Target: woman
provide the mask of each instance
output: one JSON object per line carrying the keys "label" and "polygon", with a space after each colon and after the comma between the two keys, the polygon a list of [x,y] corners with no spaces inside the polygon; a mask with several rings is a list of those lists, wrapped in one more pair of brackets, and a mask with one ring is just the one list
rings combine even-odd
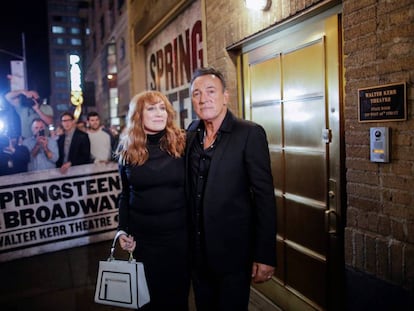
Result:
{"label": "woman", "polygon": [[117,153],[122,184],[122,189],[119,199],[119,229],[128,232],[128,236],[123,235],[118,239],[123,250],[133,251],[134,257],[139,261],[143,262],[151,299],[150,303],[142,307],[141,310],[170,310],[183,311],[188,310],[189,276],[187,223],[184,187],[185,172],[183,155],[185,147],[185,135],[184,130],[179,129],[174,120],[175,113],[171,104],[163,94],[157,91],[145,91],[133,97],[130,103],[126,127],[123,132]]}

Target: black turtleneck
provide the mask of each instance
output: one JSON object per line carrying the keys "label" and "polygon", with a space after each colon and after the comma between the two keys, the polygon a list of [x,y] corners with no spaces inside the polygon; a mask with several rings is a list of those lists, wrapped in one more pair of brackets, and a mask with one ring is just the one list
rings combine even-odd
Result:
{"label": "black turtleneck", "polygon": [[[129,217],[121,217],[121,227],[128,227],[137,234],[144,234],[148,232],[153,232],[160,233],[160,231],[173,229],[185,225],[185,209],[184,178],[185,174],[184,163],[184,158],[175,159],[160,148],[160,140],[165,135],[165,131],[151,135],[147,135],[147,146],[149,153],[149,158],[142,166],[121,166],[120,171],[123,184],[123,193],[121,197],[129,197],[129,204],[126,200],[121,200],[120,209],[120,214],[128,213]],[[128,219],[128,223],[123,223],[126,219]],[[129,205],[129,212],[126,210]]]}
{"label": "black turtleneck", "polygon": [[178,159],[172,157],[160,148],[160,141],[166,132],[147,136],[147,147],[149,151],[149,159],[141,166],[120,165],[120,170],[122,185],[122,191],[119,202],[120,228],[125,230],[136,239],[136,247],[134,253],[136,260],[144,263],[146,277],[152,301],[145,307],[149,310],[186,310],[188,303],[188,294],[190,282],[189,271],[187,216],[184,186],[185,167],[183,157]]}

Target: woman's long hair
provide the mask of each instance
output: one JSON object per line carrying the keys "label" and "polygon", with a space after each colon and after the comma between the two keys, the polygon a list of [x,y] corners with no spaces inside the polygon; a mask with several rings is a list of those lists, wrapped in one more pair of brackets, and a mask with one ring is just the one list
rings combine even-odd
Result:
{"label": "woman's long hair", "polygon": [[183,156],[185,147],[185,131],[177,126],[175,122],[175,112],[172,105],[165,95],[158,91],[144,91],[134,96],[129,103],[129,109],[126,122],[126,126],[121,134],[120,141],[116,154],[118,157],[119,163],[123,164],[140,165],[144,164],[147,160],[149,155],[147,147],[147,135],[144,130],[144,126],[142,117],[145,104],[155,104],[161,101],[165,102],[167,114],[167,119],[165,131],[165,135],[161,138],[160,145],[161,149],[165,151],[174,158],[178,158]]}

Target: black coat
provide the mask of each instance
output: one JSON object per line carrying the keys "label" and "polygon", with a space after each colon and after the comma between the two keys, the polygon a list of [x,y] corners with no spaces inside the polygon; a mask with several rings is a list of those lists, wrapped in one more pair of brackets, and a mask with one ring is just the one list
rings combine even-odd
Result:
{"label": "black coat", "polygon": [[30,153],[27,147],[22,145],[15,145],[15,151],[13,154],[6,152],[2,150],[0,152],[0,176],[13,174],[27,172],[28,170],[28,164],[30,161]]}
{"label": "black coat", "polygon": [[[229,110],[219,130],[221,137],[211,161],[203,199],[203,221],[208,262],[211,268],[219,272],[225,272],[239,271],[243,269],[251,269],[252,260],[276,267],[276,205],[268,144],[264,129],[259,124],[236,118]],[[191,149],[192,144],[197,143],[197,131],[199,131],[199,121],[195,121],[190,126],[187,132],[187,151]],[[190,172],[189,163],[189,156],[187,156],[186,166],[187,172]],[[191,220],[194,225],[195,219],[193,214]],[[188,196],[190,190],[187,185]]]}
{"label": "black coat", "polygon": [[[90,141],[87,133],[77,129],[75,129],[72,139],[69,151],[68,161],[72,162],[72,166],[73,166],[91,163],[90,148]],[[57,142],[59,151],[59,157],[56,163],[56,167],[61,167],[63,163],[64,157],[64,149],[65,133],[59,137]]]}

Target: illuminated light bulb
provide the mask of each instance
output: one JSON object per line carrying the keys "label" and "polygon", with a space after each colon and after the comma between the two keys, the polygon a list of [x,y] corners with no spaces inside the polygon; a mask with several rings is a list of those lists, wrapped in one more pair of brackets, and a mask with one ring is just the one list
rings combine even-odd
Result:
{"label": "illuminated light bulb", "polygon": [[271,0],[245,0],[245,4],[246,8],[256,10],[265,10],[269,9],[271,4]]}

